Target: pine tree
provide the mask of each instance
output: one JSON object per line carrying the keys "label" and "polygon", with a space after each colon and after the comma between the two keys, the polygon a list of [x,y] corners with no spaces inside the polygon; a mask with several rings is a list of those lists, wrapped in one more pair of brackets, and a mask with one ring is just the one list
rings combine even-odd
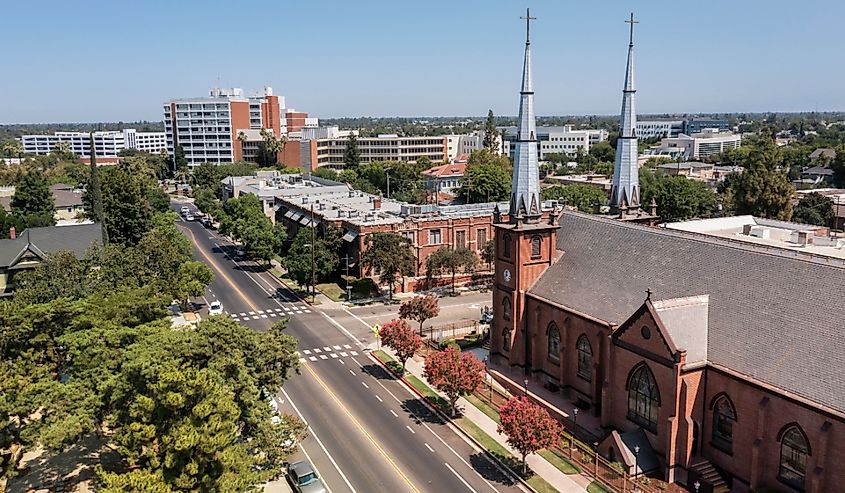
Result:
{"label": "pine tree", "polygon": [[90,140],[90,176],[83,200],[87,208],[87,214],[90,219],[96,223],[101,223],[103,227],[103,241],[107,244],[107,234],[104,222],[104,218],[102,200],[102,190],[98,167],[97,167],[94,141],[93,134],[89,134]]}
{"label": "pine tree", "polygon": [[360,162],[360,151],[357,143],[357,139],[354,133],[350,133],[346,145],[344,156],[344,162],[346,169],[353,169],[357,168]]}
{"label": "pine tree", "polygon": [[491,108],[488,112],[487,120],[485,126],[485,132],[483,142],[484,148],[492,152],[496,151],[497,144],[496,139],[498,132],[494,115]]}

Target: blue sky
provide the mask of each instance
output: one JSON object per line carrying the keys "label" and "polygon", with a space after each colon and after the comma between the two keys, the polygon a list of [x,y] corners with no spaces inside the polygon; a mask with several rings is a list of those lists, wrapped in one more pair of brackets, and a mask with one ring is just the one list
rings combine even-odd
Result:
{"label": "blue sky", "polygon": [[632,9],[637,17],[636,54],[638,112],[686,112],[845,110],[845,66],[842,62],[841,20],[845,17],[845,2],[834,0],[709,0],[705,2],[652,1],[474,0],[377,1],[373,0],[288,0],[232,2],[211,0],[75,1],[4,1],[0,34],[5,53],[0,72],[0,123],[161,119],[161,103],[168,98],[203,95],[215,84],[255,89],[269,84],[286,97],[289,106],[320,117],[352,116],[481,115],[491,108],[498,114],[516,114],[525,24],[518,20],[527,5],[538,18],[532,28],[537,113],[543,115],[615,113],[619,108],[627,39],[625,19]]}

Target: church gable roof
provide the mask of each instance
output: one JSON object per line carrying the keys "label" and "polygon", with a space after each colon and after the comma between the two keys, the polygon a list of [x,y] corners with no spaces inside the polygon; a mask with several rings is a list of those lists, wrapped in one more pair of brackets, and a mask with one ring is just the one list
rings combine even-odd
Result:
{"label": "church gable roof", "polygon": [[835,259],[823,259],[771,247],[767,248],[690,233],[648,227],[567,211],[561,217],[556,246],[565,253],[530,288],[529,293],[618,326],[642,306],[644,291],[651,289],[653,299],[662,300],[709,294],[708,329],[705,354],[708,361],[840,411],[845,411],[845,386],[838,384],[845,361],[845,342],[841,327],[845,314],[845,306],[833,301],[845,282],[845,264]]}

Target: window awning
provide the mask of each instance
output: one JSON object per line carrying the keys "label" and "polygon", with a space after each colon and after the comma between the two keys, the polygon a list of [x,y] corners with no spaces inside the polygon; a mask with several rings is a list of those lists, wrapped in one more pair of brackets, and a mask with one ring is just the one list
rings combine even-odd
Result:
{"label": "window awning", "polygon": [[271,207],[273,208],[272,209],[276,212],[278,212],[281,207],[281,205],[275,205]]}
{"label": "window awning", "polygon": [[289,210],[284,214],[285,219],[286,218],[291,219],[294,213],[293,211]]}
{"label": "window awning", "polygon": [[305,216],[304,216],[299,219],[300,224],[308,226],[311,221],[309,217]]}
{"label": "window awning", "polygon": [[348,242],[350,242],[354,240],[354,239],[358,237],[358,232],[353,231],[349,230],[351,231],[347,231],[343,236],[342,239]]}
{"label": "window awning", "polygon": [[290,217],[291,221],[297,222],[302,216],[302,214],[298,212],[294,212],[292,216]]}

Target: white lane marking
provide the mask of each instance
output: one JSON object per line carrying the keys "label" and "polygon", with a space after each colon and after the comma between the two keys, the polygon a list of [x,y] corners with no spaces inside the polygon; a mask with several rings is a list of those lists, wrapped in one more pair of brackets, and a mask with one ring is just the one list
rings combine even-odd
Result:
{"label": "white lane marking", "polygon": [[364,387],[368,389],[369,389],[369,387],[365,382],[361,382]]}
{"label": "white lane marking", "polygon": [[321,354],[320,357],[320,359],[325,360],[329,359],[327,355]]}
{"label": "white lane marking", "polygon": [[348,355],[349,354],[345,352],[341,352],[339,353],[341,357],[347,357]]}
{"label": "white lane marking", "polygon": [[351,349],[351,346],[348,344],[346,344],[342,346],[346,349]]}
{"label": "white lane marking", "polygon": [[310,356],[309,359],[311,361],[317,361],[317,357],[315,356]]}
{"label": "white lane marking", "polygon": [[[357,493],[346,476],[321,441],[313,428],[308,427],[309,433],[312,436],[329,459],[332,464],[348,487],[353,493]],[[286,391],[282,387],[281,391],[284,395],[295,411],[306,425],[307,427],[307,422],[302,414],[298,409]],[[300,442],[299,447],[303,452],[311,464],[314,465],[315,463],[308,454]]]}
{"label": "white lane marking", "polygon": [[241,320],[238,318],[234,318],[233,316],[232,320],[236,322],[238,322]]}
{"label": "white lane marking", "polygon": [[328,346],[324,347],[322,349],[327,352],[331,351],[331,348]]}
{"label": "white lane marking", "polygon": [[247,314],[244,312],[238,314],[240,315],[238,316],[242,317],[246,317]]}
{"label": "white lane marking", "polygon": [[412,434],[416,434],[416,432],[408,425],[406,425],[406,427]]}
{"label": "white lane marking", "polygon": [[261,315],[261,318],[266,319],[269,317],[266,315]]}
{"label": "white lane marking", "polygon": [[347,337],[355,342],[359,348],[364,348],[364,344],[354,336],[343,326],[331,317],[324,312],[321,311],[320,313],[331,323],[344,333]]}
{"label": "white lane marking", "polygon": [[275,308],[276,313],[277,312],[281,312],[283,311],[282,308]]}
{"label": "white lane marking", "polygon": [[445,466],[473,493],[479,493],[469,485],[448,463],[444,463]]}
{"label": "white lane marking", "polygon": [[345,365],[345,362],[341,359],[337,360],[342,364]]}
{"label": "white lane marking", "polygon": [[311,311],[306,309],[307,310],[303,310],[304,313],[311,313]]}
{"label": "white lane marking", "polygon": [[271,317],[275,317],[278,315],[275,313],[269,313],[269,316]]}
{"label": "white lane marking", "polygon": [[321,353],[322,351],[322,350],[318,348],[314,348],[313,351],[316,353]]}
{"label": "white lane marking", "polygon": [[306,350],[302,350],[302,353],[306,355],[312,354],[311,353],[311,351],[307,349]]}
{"label": "white lane marking", "polygon": [[306,359],[304,358],[299,358],[299,362],[302,363],[306,362]]}
{"label": "white lane marking", "polygon": [[392,410],[389,410],[392,415],[397,418],[399,417],[397,413],[391,409]]}
{"label": "white lane marking", "polygon": [[333,346],[333,348],[334,350],[338,351],[342,348],[339,346]]}
{"label": "white lane marking", "polygon": [[434,453],[434,451],[432,447],[427,443],[424,443],[425,447],[431,452]]}
{"label": "white lane marking", "polygon": [[375,395],[375,396],[378,401],[383,403],[383,401],[381,397],[377,395]]}
{"label": "white lane marking", "polygon": [[290,310],[291,312],[291,308],[287,306],[284,306],[284,310],[289,312]]}
{"label": "white lane marking", "polygon": [[356,351],[352,351],[349,353],[353,356],[358,356],[358,352]]}
{"label": "white lane marking", "polygon": [[259,318],[259,316],[255,315],[256,316],[252,316],[253,321],[254,320],[258,320]]}
{"label": "white lane marking", "polygon": [[338,355],[334,353],[332,353],[330,354],[331,358],[335,359],[338,358]]}
{"label": "white lane marking", "polygon": [[264,313],[264,311],[262,310],[257,310],[257,313],[260,314]]}
{"label": "white lane marking", "polygon": [[354,377],[355,374],[353,370],[351,369],[349,369],[350,375],[351,373]]}
{"label": "white lane marking", "polygon": [[255,315],[255,312],[251,311],[247,313],[249,313],[249,315]]}

